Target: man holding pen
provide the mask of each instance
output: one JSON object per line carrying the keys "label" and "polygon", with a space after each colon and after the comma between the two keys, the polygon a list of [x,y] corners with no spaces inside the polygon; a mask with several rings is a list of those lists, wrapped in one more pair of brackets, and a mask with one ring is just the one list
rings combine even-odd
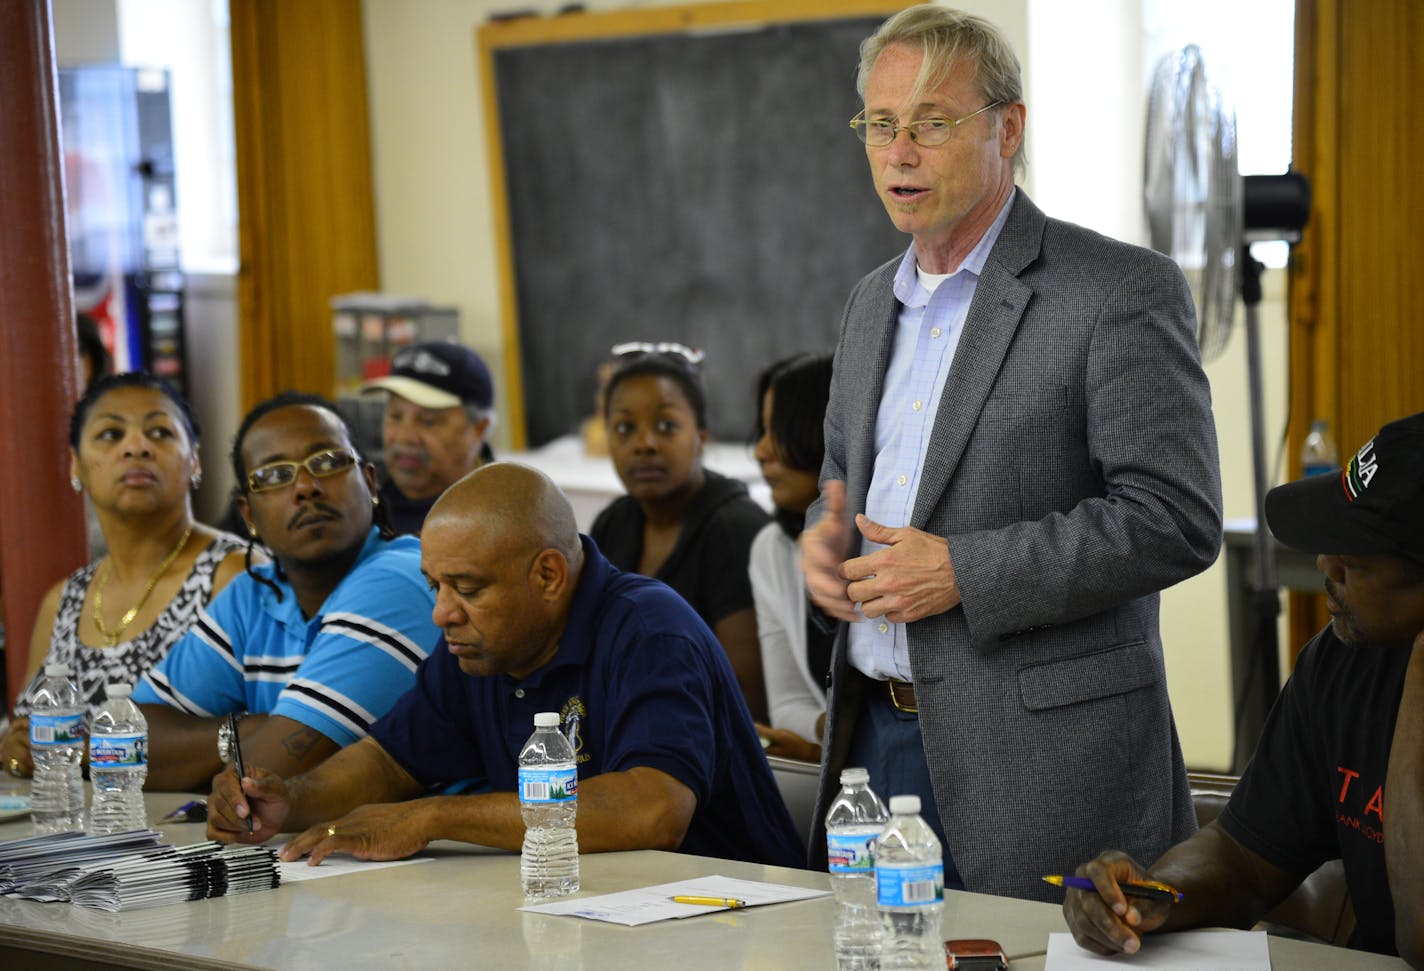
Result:
{"label": "man holding pen", "polygon": [[[578,841],[582,852],[653,848],[797,867],[804,854],[726,657],[709,629],[682,599],[660,582],[615,569],[577,528],[569,502],[543,474],[523,466],[497,462],[477,469],[450,487],[432,507],[422,530],[422,571],[435,594],[434,621],[444,635],[408,691],[363,739],[302,774],[282,780],[249,753],[245,775],[229,770],[217,777],[209,804],[209,836],[224,841],[261,842],[284,830],[305,830],[283,850],[289,861],[309,854],[312,864],[337,851],[365,859],[399,859],[440,838],[518,850],[525,834],[516,790],[517,756],[538,712],[557,711],[575,749],[579,778]],[[486,780],[489,792],[457,795],[432,795],[458,780]]]}
{"label": "man holding pen", "polygon": [[[1331,624],[1308,643],[1269,718],[1256,752],[1219,819],[1170,850],[1147,870],[1121,851],[1106,852],[1077,870],[1092,880],[1097,891],[1068,890],[1064,915],[1079,945],[1102,954],[1136,953],[1143,933],[1210,925],[1251,926],[1294,890],[1303,878],[1328,859],[1341,858],[1357,921],[1351,947],[1402,956],[1413,968],[1424,968],[1424,730],[1424,416],[1423,412],[1387,425],[1355,454],[1340,475],[1319,476],[1277,487],[1267,496],[1265,513],[1270,529],[1285,545],[1318,555],[1317,568],[1323,573]],[[1165,882],[1183,892],[1178,904],[1123,895],[1121,884],[1151,879]]]}

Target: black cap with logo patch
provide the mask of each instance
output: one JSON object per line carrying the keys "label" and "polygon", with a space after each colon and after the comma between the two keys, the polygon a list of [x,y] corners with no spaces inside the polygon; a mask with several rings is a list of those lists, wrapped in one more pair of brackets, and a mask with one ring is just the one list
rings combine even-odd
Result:
{"label": "black cap with logo patch", "polygon": [[1278,486],[1266,494],[1265,516],[1272,533],[1285,545],[1307,553],[1340,554],[1391,553],[1424,560],[1424,412],[1389,423],[1353,455],[1339,473],[1323,474]]}
{"label": "black cap with logo patch", "polygon": [[422,407],[440,409],[472,404],[483,409],[493,408],[494,390],[491,374],[484,361],[472,350],[452,341],[432,341],[406,346],[393,357],[390,375],[367,382],[362,388],[363,392],[387,390]]}

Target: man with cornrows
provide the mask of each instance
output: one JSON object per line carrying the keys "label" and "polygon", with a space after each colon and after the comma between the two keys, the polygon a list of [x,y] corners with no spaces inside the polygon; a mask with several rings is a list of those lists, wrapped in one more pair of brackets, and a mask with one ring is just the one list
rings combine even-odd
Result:
{"label": "man with cornrows", "polygon": [[275,563],[251,566],[208,606],[192,629],[133,692],[148,721],[150,738],[149,789],[202,789],[232,756],[226,715],[243,714],[238,730],[245,755],[286,775],[300,773],[360,737],[414,681],[414,671],[440,636],[430,617],[434,599],[420,572],[420,546],[415,537],[396,537],[386,523],[372,468],[356,450],[349,430],[331,403],[317,396],[287,392],[259,404],[243,420],[231,453],[238,493],[236,504],[252,540],[269,548]]}

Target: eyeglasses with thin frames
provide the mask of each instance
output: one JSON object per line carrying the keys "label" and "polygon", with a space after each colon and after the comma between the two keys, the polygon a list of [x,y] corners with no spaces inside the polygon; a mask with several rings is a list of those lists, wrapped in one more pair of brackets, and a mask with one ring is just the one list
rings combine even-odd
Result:
{"label": "eyeglasses with thin frames", "polygon": [[639,354],[673,354],[684,358],[689,365],[697,366],[703,361],[705,354],[701,349],[690,348],[683,344],[674,342],[649,342],[636,341],[616,344],[610,349],[610,355],[616,358]]}
{"label": "eyeglasses with thin frames", "polygon": [[279,461],[266,464],[250,471],[247,477],[248,490],[253,493],[269,492],[282,488],[295,482],[299,469],[304,468],[313,477],[324,478],[336,475],[354,466],[359,458],[348,449],[322,449],[299,461]]}
{"label": "eyeglasses with thin frames", "polygon": [[907,131],[912,141],[918,145],[929,147],[939,146],[948,142],[958,127],[983,113],[1001,105],[1002,101],[995,101],[960,119],[953,120],[940,116],[933,116],[900,125],[895,117],[866,119],[864,109],[848,123],[862,142],[871,147],[886,147],[893,143],[900,130]]}

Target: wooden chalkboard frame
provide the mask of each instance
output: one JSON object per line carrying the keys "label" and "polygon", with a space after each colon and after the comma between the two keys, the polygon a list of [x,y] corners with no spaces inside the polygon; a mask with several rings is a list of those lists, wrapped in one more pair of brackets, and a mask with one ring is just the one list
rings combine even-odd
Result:
{"label": "wooden chalkboard frame", "polygon": [[[596,13],[579,12],[550,16],[533,16],[495,20],[476,30],[477,61],[483,95],[500,304],[500,329],[504,349],[502,367],[508,403],[506,422],[514,449],[528,448],[529,439],[516,268],[515,238],[506,165],[505,127],[502,121],[496,64],[496,53],[508,49],[639,37],[644,35],[747,30],[775,25],[885,17],[912,4],[906,0],[776,0],[772,2],[709,3]],[[846,280],[847,291],[855,280]]]}

